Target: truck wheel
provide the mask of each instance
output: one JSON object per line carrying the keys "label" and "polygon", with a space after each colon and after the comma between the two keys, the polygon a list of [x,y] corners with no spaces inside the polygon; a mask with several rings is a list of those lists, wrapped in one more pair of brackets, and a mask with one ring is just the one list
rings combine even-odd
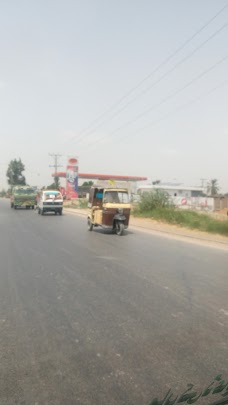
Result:
{"label": "truck wheel", "polygon": [[17,207],[18,206],[14,205],[14,209],[17,209]]}
{"label": "truck wheel", "polygon": [[123,234],[124,230],[124,224],[120,222],[116,222],[116,233],[119,237],[120,236]]}
{"label": "truck wheel", "polygon": [[59,215],[62,215],[62,209],[59,210]]}
{"label": "truck wheel", "polygon": [[30,207],[34,210],[34,206]]}
{"label": "truck wheel", "polygon": [[44,212],[42,208],[40,211],[41,215],[44,215]]}
{"label": "truck wheel", "polygon": [[13,202],[12,204],[11,202],[11,208],[15,207],[14,206]]}

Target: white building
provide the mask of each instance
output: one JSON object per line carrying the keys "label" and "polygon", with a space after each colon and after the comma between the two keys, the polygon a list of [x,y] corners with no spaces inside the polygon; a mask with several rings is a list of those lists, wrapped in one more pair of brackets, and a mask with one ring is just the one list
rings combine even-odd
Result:
{"label": "white building", "polygon": [[171,197],[184,197],[188,198],[193,197],[199,197],[203,195],[204,190],[202,187],[198,187],[194,186],[195,187],[189,187],[181,185],[171,185],[161,184],[157,184],[155,185],[143,185],[138,188],[137,191],[138,194],[141,194],[145,192],[151,192],[154,190],[158,190],[162,191],[166,193]]}

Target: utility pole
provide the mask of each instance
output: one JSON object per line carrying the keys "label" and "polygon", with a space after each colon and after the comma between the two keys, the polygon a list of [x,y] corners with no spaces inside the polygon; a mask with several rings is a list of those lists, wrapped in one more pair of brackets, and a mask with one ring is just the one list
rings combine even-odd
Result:
{"label": "utility pole", "polygon": [[204,184],[206,180],[205,178],[201,178],[200,181],[201,179],[201,187],[204,188]]}
{"label": "utility pole", "polygon": [[201,186],[204,190],[205,185],[204,187],[205,181],[208,179],[203,178],[199,179],[201,180]]}
{"label": "utility pole", "polygon": [[55,184],[56,188],[58,188],[58,177],[56,175],[57,171],[59,167],[61,167],[63,166],[58,163],[59,162],[59,158],[63,155],[57,154],[50,154],[49,152],[49,156],[51,156],[54,160],[54,165],[49,165],[49,167],[54,167],[55,171],[55,178],[54,176]]}
{"label": "utility pole", "polygon": [[201,188],[203,189],[203,193],[206,194],[207,194],[207,189],[206,191],[205,182],[208,180],[206,178],[202,178],[200,179],[201,181]]}

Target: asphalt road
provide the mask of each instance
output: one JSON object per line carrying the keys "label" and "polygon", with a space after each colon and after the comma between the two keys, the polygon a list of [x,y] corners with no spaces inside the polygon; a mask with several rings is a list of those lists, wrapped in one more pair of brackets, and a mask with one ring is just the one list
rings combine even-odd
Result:
{"label": "asphalt road", "polygon": [[148,405],[154,397],[162,398],[169,388],[177,395],[183,393],[187,383],[194,383],[198,390],[207,387],[219,372],[228,381],[228,252],[195,245],[130,230],[126,235],[119,237],[103,230],[87,231],[84,218],[69,215],[57,216],[50,215],[40,216],[35,211],[11,210],[8,201],[0,199],[0,405],[22,404],[27,405]]}

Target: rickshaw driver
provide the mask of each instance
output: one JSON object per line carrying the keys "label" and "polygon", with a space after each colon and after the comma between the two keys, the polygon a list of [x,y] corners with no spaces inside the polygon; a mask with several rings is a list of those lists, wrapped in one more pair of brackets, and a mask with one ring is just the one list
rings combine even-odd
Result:
{"label": "rickshaw driver", "polygon": [[107,201],[107,203],[120,203],[118,194],[115,190],[114,192],[112,191],[106,191],[105,196],[105,201]]}

